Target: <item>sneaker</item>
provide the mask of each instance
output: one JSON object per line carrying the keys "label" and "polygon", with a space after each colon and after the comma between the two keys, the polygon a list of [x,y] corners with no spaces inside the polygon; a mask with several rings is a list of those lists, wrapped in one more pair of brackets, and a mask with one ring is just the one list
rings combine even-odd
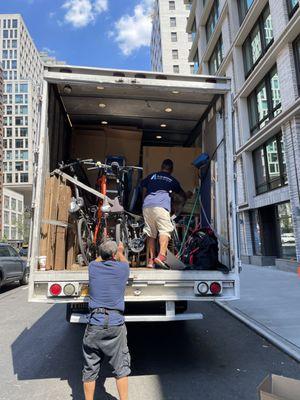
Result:
{"label": "sneaker", "polygon": [[164,269],[169,269],[169,267],[168,267],[165,262],[167,258],[167,257],[161,254],[160,254],[154,259],[154,263]]}
{"label": "sneaker", "polygon": [[151,259],[151,257],[148,261],[147,266],[145,267],[152,269],[156,268],[155,267],[154,259]]}

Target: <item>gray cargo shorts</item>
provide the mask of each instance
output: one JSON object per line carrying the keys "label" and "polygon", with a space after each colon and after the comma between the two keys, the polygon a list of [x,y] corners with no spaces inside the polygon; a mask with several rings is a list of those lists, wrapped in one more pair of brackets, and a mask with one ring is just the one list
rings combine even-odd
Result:
{"label": "gray cargo shorts", "polygon": [[82,378],[83,382],[93,381],[97,379],[99,374],[101,363],[106,356],[113,369],[113,373],[116,378],[121,378],[127,376],[131,373],[130,364],[131,360],[127,343],[127,330],[125,324],[118,326],[111,326],[107,328],[95,325],[87,325],[83,340],[83,348],[84,364]]}

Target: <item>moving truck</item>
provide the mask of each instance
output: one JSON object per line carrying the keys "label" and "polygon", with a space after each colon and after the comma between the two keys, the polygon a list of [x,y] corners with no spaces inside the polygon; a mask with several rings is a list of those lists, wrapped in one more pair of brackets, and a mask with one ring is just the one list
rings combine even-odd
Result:
{"label": "moving truck", "polygon": [[[233,111],[230,90],[231,83],[229,78],[197,75],[189,76],[151,72],[116,70],[69,66],[46,66],[44,74],[41,102],[41,115],[39,135],[36,139],[36,148],[33,205],[33,218],[30,249],[30,273],[29,302],[65,303],[67,307],[67,317],[70,322],[85,322],[88,314],[88,268],[62,268],[55,265],[45,269],[40,266],[40,246],[42,226],[48,225],[57,230],[62,227],[59,216],[48,220],[42,219],[48,180],[51,172],[57,168],[59,163],[78,158],[90,158],[104,162],[106,156],[113,155],[125,156],[129,165],[141,165],[146,172],[154,172],[159,166],[163,158],[173,158],[175,165],[174,175],[178,178],[185,190],[192,190],[201,184],[201,206],[197,212],[202,225],[212,227],[218,238],[219,260],[229,268],[229,274],[216,270],[176,270],[148,269],[138,265],[131,269],[126,291],[126,321],[170,321],[202,318],[202,314],[186,312],[188,302],[218,301],[231,301],[239,298],[239,262],[236,202],[236,169],[234,155]],[[199,170],[191,165],[193,160],[203,152],[207,153],[210,159],[205,176],[199,179]],[[50,290],[54,284],[57,291]],[[212,287],[220,288],[215,292]]]}

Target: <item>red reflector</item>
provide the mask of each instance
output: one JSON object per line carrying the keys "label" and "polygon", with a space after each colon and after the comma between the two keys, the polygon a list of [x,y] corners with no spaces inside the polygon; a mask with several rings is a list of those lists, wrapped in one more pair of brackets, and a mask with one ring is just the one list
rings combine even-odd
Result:
{"label": "red reflector", "polygon": [[51,294],[51,295],[56,296],[60,295],[61,291],[62,293],[62,289],[61,285],[57,284],[52,284],[54,285],[51,285],[49,290]]}
{"label": "red reflector", "polygon": [[215,295],[220,293],[221,291],[221,286],[218,282],[214,282],[210,285],[210,289],[211,293]]}

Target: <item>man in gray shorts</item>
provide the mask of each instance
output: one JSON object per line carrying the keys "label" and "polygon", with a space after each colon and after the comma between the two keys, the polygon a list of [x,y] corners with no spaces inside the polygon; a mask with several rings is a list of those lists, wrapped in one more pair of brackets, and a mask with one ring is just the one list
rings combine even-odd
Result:
{"label": "man in gray shorts", "polygon": [[89,268],[89,284],[90,298],[89,305],[91,312],[89,322],[86,328],[83,340],[83,349],[84,361],[83,376],[85,399],[90,400],[94,399],[95,388],[101,364],[105,356],[113,369],[113,373],[115,377],[120,400],[128,400],[128,376],[131,372],[130,367],[130,356],[127,344],[127,331],[124,322],[124,299],[126,284],[129,277],[129,264],[124,255],[124,248],[121,242],[118,247],[115,241],[107,241],[100,245],[100,253],[101,261],[96,260],[90,263]]}

